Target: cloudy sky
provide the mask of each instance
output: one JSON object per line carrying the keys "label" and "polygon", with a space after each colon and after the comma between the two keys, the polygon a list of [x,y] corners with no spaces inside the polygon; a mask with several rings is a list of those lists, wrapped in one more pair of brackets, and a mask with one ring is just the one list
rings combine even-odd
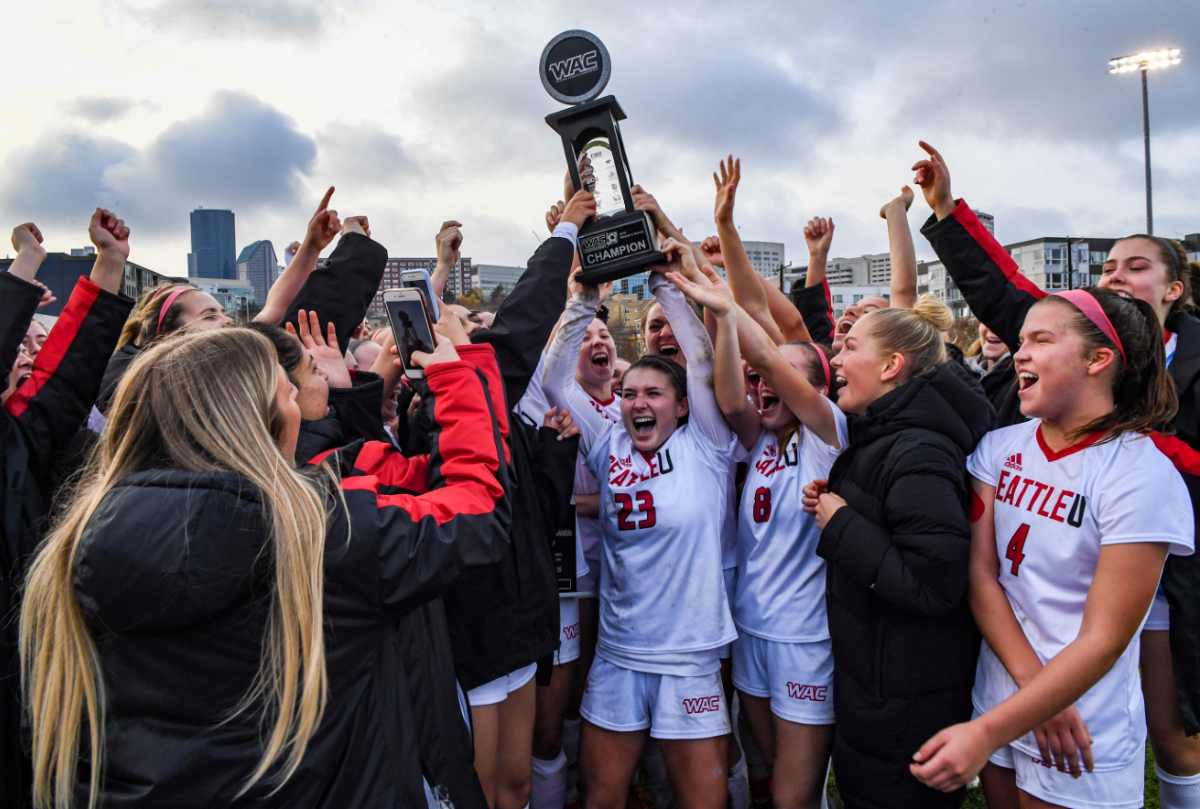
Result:
{"label": "cloudy sky", "polygon": [[[633,173],[693,239],[712,233],[712,172],[723,153],[741,155],[744,177],[736,214],[744,238],[785,241],[789,261],[807,263],[801,228],[812,215],[834,216],[836,256],[886,251],[886,231],[876,212],[911,176],[920,137],[937,144],[951,166],[956,194],[996,216],[997,235],[1006,242],[1052,234],[1119,236],[1145,228],[1140,89],[1137,75],[1108,76],[1107,58],[1163,45],[1183,48],[1183,65],[1151,76],[1156,230],[1168,236],[1200,231],[1200,4],[1193,0],[779,1],[705,2],[385,2],[381,0],[43,0],[5,5],[7,95],[0,99],[0,223],[38,222],[52,251],[85,244],[86,219],[97,204],[117,210],[133,228],[133,260],[169,275],[186,272],[188,212],[197,206],[233,209],[239,247],[266,237],[278,248],[298,237],[326,186],[337,186],[333,205],[343,216],[364,213],[391,255],[430,255],[438,224],[448,217],[464,222],[464,253],[486,263],[521,264],[545,235],[542,213],[560,196],[564,163],[560,142],[542,118],[561,107],[542,90],[536,71],[542,47],[560,30],[585,27],[605,41],[615,65],[608,87],[630,116],[623,127]],[[916,229],[929,213],[919,198],[909,219]],[[931,253],[918,236],[918,255]]]}

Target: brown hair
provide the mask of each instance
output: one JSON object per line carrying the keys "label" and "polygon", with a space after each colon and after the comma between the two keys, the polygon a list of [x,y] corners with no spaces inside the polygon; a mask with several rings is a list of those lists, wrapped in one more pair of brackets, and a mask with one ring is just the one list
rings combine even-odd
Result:
{"label": "brown hair", "polygon": [[1068,300],[1051,295],[1034,306],[1053,305],[1069,307],[1075,316],[1072,321],[1073,329],[1083,337],[1086,352],[1105,347],[1113,351],[1115,372],[1112,387],[1114,410],[1081,428],[1070,437],[1073,441],[1098,432],[1106,433],[1101,442],[1113,440],[1126,432],[1171,434],[1178,404],[1175,386],[1167,371],[1162,330],[1153,307],[1142,300],[1124,297],[1107,289],[1092,287],[1087,289],[1109,319],[1121,343],[1120,349],[1100,328]]}
{"label": "brown hair", "polygon": [[[825,369],[829,367],[828,362],[834,354],[831,347],[824,345],[801,340],[793,340],[784,344],[786,345],[802,347],[807,357],[807,368],[806,379],[815,388],[825,387],[831,394],[834,386],[832,370],[830,368],[830,378],[827,380]],[[825,355],[826,362],[822,363],[818,352]]]}
{"label": "brown hair", "polygon": [[930,368],[945,362],[947,358],[944,334],[953,326],[954,320],[951,310],[933,295],[927,293],[918,299],[912,309],[892,308],[874,310],[859,320],[869,320],[872,333],[880,343],[882,354],[900,353],[905,359],[905,370],[904,381],[914,378]]}
{"label": "brown hair", "polygon": [[184,290],[199,290],[193,284],[178,283],[160,286],[143,293],[123,328],[118,345],[123,345],[131,341],[140,348],[146,348],[159,337],[170,334],[183,326],[178,305],[180,296],[176,297],[160,324],[160,316],[164,305],[173,292]]}
{"label": "brown hair", "polygon": [[262,756],[243,793],[280,763],[276,784],[287,780],[297,769],[324,710],[327,686],[323,634],[323,556],[326,539],[326,496],[282,456],[276,443],[284,425],[275,401],[279,367],[269,340],[247,329],[231,328],[178,336],[141,352],[118,387],[104,434],[73,497],[31,563],[24,590],[19,629],[23,692],[32,727],[33,797],[35,807],[72,807],[81,743],[87,742],[86,767],[90,767],[89,808],[97,804],[104,756],[105,686],[99,653],[74,588],[75,561],[86,527],[105,496],[126,476],[146,469],[229,470],[243,475],[261,494],[275,582],[258,675],[234,714],[265,707],[266,724]]}
{"label": "brown hair", "polygon": [[1167,279],[1169,283],[1180,281],[1183,285],[1183,294],[1172,304],[1169,315],[1182,311],[1194,311],[1198,308],[1193,297],[1200,288],[1200,263],[1189,260],[1187,247],[1179,241],[1147,234],[1134,234],[1118,240],[1117,244],[1132,239],[1142,239],[1151,243],[1158,254],[1158,258],[1167,268]]}

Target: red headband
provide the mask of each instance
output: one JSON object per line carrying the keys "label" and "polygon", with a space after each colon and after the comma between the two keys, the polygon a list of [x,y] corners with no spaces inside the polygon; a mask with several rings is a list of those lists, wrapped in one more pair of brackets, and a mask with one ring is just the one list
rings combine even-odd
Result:
{"label": "red headband", "polygon": [[194,289],[193,287],[184,287],[175,290],[169,294],[160,310],[156,332],[156,337],[160,335],[163,322],[168,311],[178,297],[185,293]]}
{"label": "red headband", "polygon": [[811,344],[821,361],[826,382],[826,386],[832,396],[831,371],[829,362],[825,354],[817,344]]}
{"label": "red headband", "polygon": [[1083,288],[1055,293],[1056,297],[1064,298],[1074,305],[1107,337],[1115,344],[1122,358],[1124,364],[1128,365],[1122,343],[1110,320],[1094,296]]}

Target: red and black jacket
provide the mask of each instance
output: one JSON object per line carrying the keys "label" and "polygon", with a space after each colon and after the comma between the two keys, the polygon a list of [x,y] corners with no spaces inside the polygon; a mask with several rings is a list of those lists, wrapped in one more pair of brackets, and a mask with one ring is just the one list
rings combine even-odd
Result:
{"label": "red and black jacket", "polygon": [[325,711],[295,775],[276,790],[266,781],[238,795],[262,755],[262,711],[234,712],[256,679],[272,606],[273,564],[261,493],[237,473],[152,470],[128,475],[105,496],[86,527],[76,557],[75,590],[94,640],[107,689],[106,768],[100,804],[109,807],[237,806],[348,809],[424,806],[422,742],[403,669],[385,664],[396,653],[396,623],[444,592],[465,569],[495,564],[507,547],[508,507],[499,473],[498,434],[476,369],[462,361],[437,365],[426,372],[437,418],[430,455],[407,459],[388,444],[361,441],[327,456],[336,481],[312,466],[315,483],[329,487],[330,504],[324,560],[323,618],[328,694]]}
{"label": "red and black jacket", "polygon": [[[959,200],[953,212],[939,222],[934,214],[921,228],[974,314],[1015,353],[1019,347],[1019,332],[1029,308],[1048,294],[1023,275],[1015,261],[980,222],[965,200]],[[1168,371],[1174,381],[1179,401],[1174,436],[1154,436],[1155,444],[1171,459],[1189,488],[1200,533],[1200,319],[1179,310],[1167,318],[1166,329],[1178,335],[1177,351]],[[1168,556],[1161,585],[1170,605],[1171,622],[1170,637],[1177,691],[1187,734],[1200,734],[1200,554],[1186,557]],[[1026,420],[1020,413],[1015,384],[1015,368],[1010,361],[1002,371],[989,373],[983,383],[999,394],[999,402],[988,392],[999,415],[1000,427]]]}
{"label": "red and black jacket", "polygon": [[[16,618],[20,604],[19,592],[26,565],[44,534],[56,467],[68,450],[73,437],[84,422],[98,394],[107,359],[115,347],[134,301],[101,289],[85,277],[80,279],[34,363],[31,375],[0,409],[2,498],[0,502],[0,806],[28,806],[31,777],[20,740],[20,700]],[[7,372],[15,360],[23,337],[43,292],[40,288],[6,272],[0,276],[0,362]]]}
{"label": "red and black jacket", "polygon": [[827,279],[823,279],[821,284],[805,287],[798,279],[792,286],[790,296],[792,303],[799,311],[813,341],[817,343],[832,344],[835,325],[833,317],[831,294]]}

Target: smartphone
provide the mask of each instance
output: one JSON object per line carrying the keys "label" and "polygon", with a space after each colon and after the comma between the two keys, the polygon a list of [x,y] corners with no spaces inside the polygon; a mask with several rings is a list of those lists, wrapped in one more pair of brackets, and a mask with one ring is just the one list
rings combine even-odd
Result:
{"label": "smartphone", "polygon": [[383,299],[406,378],[419,379],[423,377],[423,370],[412,363],[412,355],[414,351],[433,352],[435,345],[433,325],[424,293],[418,288],[401,288],[385,290]]}
{"label": "smartphone", "polygon": [[401,272],[401,286],[405,288],[416,288],[422,290],[428,303],[433,323],[441,319],[437,299],[433,292],[430,274],[426,270],[421,269]]}

